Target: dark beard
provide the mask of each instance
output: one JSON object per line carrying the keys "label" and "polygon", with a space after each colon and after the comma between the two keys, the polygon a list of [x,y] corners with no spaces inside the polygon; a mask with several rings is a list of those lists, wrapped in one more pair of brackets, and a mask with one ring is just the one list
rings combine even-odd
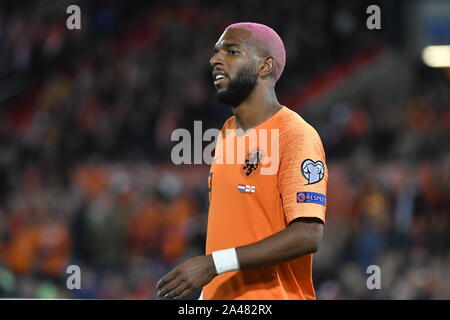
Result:
{"label": "dark beard", "polygon": [[218,93],[218,99],[221,103],[235,107],[239,105],[249,96],[256,86],[257,80],[256,70],[255,66],[250,65],[242,68],[237,74],[235,80],[230,80],[228,88],[224,91]]}

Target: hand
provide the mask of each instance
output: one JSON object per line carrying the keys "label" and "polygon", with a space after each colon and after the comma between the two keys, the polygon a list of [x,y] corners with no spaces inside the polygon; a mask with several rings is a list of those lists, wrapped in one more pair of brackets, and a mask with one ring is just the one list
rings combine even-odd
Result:
{"label": "hand", "polygon": [[175,268],[158,281],[157,286],[158,290],[158,296],[167,299],[173,299],[178,300],[186,298],[200,288],[207,284],[217,275],[215,265],[211,254],[204,256],[199,256],[188,260]]}

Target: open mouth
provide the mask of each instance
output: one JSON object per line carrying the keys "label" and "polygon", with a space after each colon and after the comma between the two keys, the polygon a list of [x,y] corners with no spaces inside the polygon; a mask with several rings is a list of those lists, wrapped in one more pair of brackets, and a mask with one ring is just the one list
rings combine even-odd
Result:
{"label": "open mouth", "polygon": [[224,83],[226,79],[228,79],[226,72],[224,70],[216,69],[212,71],[212,75],[214,82],[214,84],[218,90],[218,86],[220,86]]}
{"label": "open mouth", "polygon": [[214,85],[216,85],[216,86],[225,81],[228,78],[224,75],[220,74],[218,75],[216,75],[214,79]]}

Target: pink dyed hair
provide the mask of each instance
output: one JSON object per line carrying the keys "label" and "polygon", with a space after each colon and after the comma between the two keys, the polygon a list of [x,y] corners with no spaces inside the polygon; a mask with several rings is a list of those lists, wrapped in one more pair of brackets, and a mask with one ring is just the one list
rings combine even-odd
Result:
{"label": "pink dyed hair", "polygon": [[251,32],[251,38],[259,42],[262,47],[275,59],[275,66],[274,70],[275,82],[279,79],[284,69],[286,61],[286,54],[284,44],[282,40],[276,32],[271,28],[265,25],[257,23],[247,22],[242,22],[229,25],[225,30],[241,28]]}

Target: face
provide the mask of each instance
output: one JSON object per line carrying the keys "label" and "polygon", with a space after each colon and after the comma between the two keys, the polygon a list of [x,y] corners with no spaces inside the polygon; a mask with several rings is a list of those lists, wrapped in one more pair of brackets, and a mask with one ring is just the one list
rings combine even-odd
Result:
{"label": "face", "polygon": [[214,54],[210,61],[212,69],[213,79],[217,92],[219,101],[227,105],[236,106],[242,102],[249,96],[256,86],[258,77],[257,68],[257,57],[248,40],[251,34],[249,31],[242,29],[232,29],[225,32],[220,38],[216,44],[214,50]]}

